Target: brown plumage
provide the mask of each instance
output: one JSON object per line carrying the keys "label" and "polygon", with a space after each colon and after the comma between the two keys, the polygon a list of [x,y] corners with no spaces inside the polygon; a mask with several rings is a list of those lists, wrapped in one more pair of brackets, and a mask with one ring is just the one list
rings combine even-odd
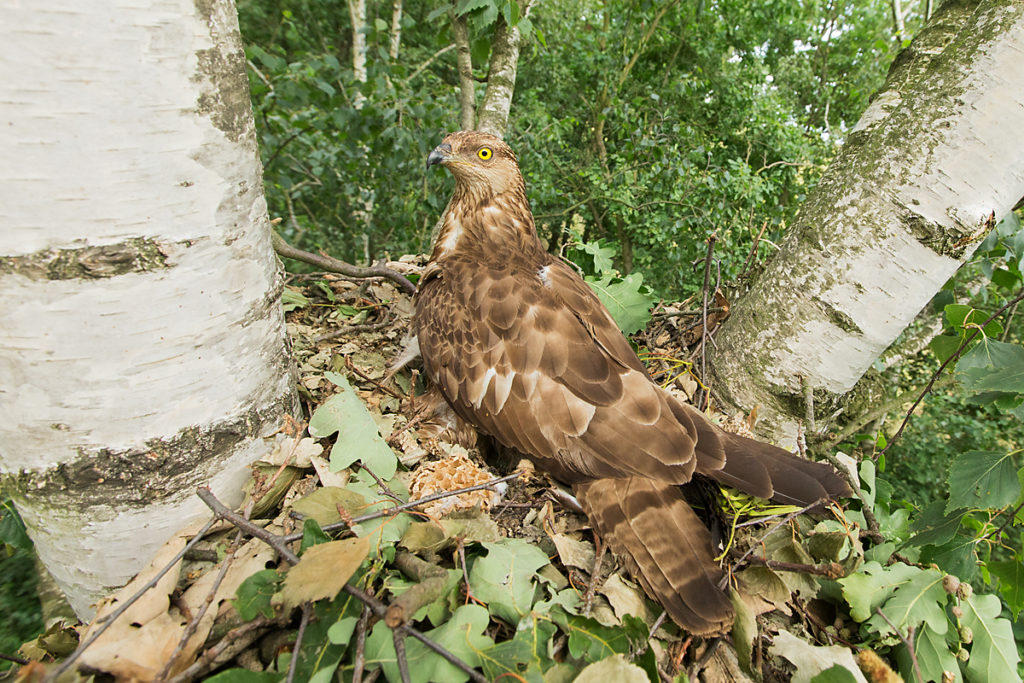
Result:
{"label": "brown plumage", "polygon": [[537,465],[573,487],[590,520],[653,598],[658,599],[677,623],[699,635],[721,632],[733,621],[730,601],[717,585],[723,573],[713,560],[710,534],[686,502],[679,487],[699,473],[758,497],[802,505],[849,494],[849,489],[831,467],[803,460],[775,447],[720,431],[691,406],[678,402],[653,382],[605,307],[572,268],[545,251],[539,241],[515,155],[502,140],[476,131],[450,134],[428,157],[428,165],[443,164],[457,181],[416,296],[415,328],[427,373],[457,415],[501,443],[529,455]]}

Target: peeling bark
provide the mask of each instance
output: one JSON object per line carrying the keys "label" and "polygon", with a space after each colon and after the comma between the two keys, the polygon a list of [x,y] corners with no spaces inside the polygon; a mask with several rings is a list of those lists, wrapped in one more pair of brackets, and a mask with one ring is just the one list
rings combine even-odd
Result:
{"label": "peeling bark", "polygon": [[210,484],[220,497],[238,500],[251,461],[265,454],[264,442],[297,407],[289,372],[279,295],[282,285],[273,253],[236,13],[231,0],[199,0],[162,6],[130,5],[111,13],[71,0],[43,0],[8,9],[9,34],[0,51],[6,78],[2,86],[8,123],[0,129],[0,181],[7,190],[0,237],[0,472],[45,564],[79,616],[88,617],[93,601],[130,579],[177,528],[209,513],[194,495],[196,485]]}
{"label": "peeling bark", "polygon": [[946,2],[908,49],[899,54],[883,87],[848,138],[843,149],[802,207],[780,250],[750,291],[734,306],[731,318],[720,328],[713,353],[715,387],[729,404],[749,411],[757,405],[767,429],[780,443],[792,443],[802,408],[800,376],[813,386],[820,419],[827,415],[974,250],[997,219],[1007,213],[1024,192],[1024,18],[1024,4],[1010,0]]}

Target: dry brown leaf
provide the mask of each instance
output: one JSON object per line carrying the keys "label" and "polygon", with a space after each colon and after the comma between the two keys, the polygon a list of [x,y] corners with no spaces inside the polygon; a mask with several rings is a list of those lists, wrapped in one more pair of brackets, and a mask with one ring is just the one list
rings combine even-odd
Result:
{"label": "dry brown leaf", "polygon": [[594,546],[591,542],[578,540],[566,534],[551,534],[550,538],[555,546],[563,565],[575,567],[588,572],[593,571],[596,554]]}
{"label": "dry brown leaf", "polygon": [[616,615],[620,620],[627,614],[640,618],[650,626],[654,621],[647,608],[646,602],[642,593],[638,588],[627,583],[617,574],[612,574],[597,591],[602,594],[608,599]]}
{"label": "dry brown leaf", "polygon": [[307,602],[325,598],[332,599],[338,594],[369,553],[370,546],[368,537],[355,537],[319,544],[306,550],[299,562],[288,571],[281,592],[281,599],[286,608],[291,608]]}

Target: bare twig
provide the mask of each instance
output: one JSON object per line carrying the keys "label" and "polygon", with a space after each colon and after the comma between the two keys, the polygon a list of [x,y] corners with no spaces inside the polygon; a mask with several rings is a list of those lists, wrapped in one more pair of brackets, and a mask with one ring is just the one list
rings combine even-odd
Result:
{"label": "bare twig", "polygon": [[[230,510],[219,501],[208,487],[200,487],[197,491],[198,497],[220,518],[229,522],[250,536],[257,538],[271,546],[284,559],[293,566],[299,561],[299,557],[288,547],[289,541],[258,526],[242,516]],[[297,540],[301,540],[302,535],[298,534]]]}
{"label": "bare twig", "polygon": [[[708,308],[708,301],[711,267],[713,259],[714,246],[717,240],[717,233],[713,232],[707,240],[708,246],[704,266],[704,278],[702,294],[702,321],[703,325],[701,335],[701,380],[707,383],[706,360],[706,345],[708,334],[707,324]],[[698,403],[697,408],[704,408],[710,400],[710,392],[703,392],[702,401]]]}
{"label": "bare twig", "polygon": [[[288,546],[287,537],[278,536],[257,526],[242,516],[229,510],[204,486],[197,491],[199,496],[219,517],[228,521],[246,533],[263,541],[276,550],[286,562],[293,565],[300,561],[298,557]],[[415,638],[458,668],[468,674],[471,679],[479,683],[487,683],[483,676],[456,656],[414,628],[408,625],[403,625],[395,629]],[[351,584],[345,584],[342,590],[370,607],[375,615],[383,619],[387,611],[386,605],[361,589]]]}
{"label": "bare twig", "polygon": [[29,660],[13,655],[9,655],[4,653],[0,653],[0,660],[7,661],[23,666],[28,664]]}
{"label": "bare twig", "polygon": [[393,500],[400,505],[405,504],[405,501],[387,486],[385,482],[368,467],[368,466],[361,462],[357,464],[359,470],[364,471],[372,477],[378,485],[380,492]]}
{"label": "bare twig", "polygon": [[583,616],[589,616],[591,610],[594,597],[600,578],[600,574],[601,568],[606,551],[606,546],[602,543],[598,534],[594,530],[595,552],[595,560],[587,589],[584,595],[583,606]]}
{"label": "bare twig", "polygon": [[[472,680],[478,683],[487,683],[486,679],[481,674],[444,648],[436,643],[413,627],[406,625],[401,625],[398,629],[415,638],[428,648],[441,656],[458,668],[468,674]],[[386,607],[383,603],[359,588],[347,583],[342,589],[347,593],[368,605],[375,615],[383,619],[386,613]]]}
{"label": "bare twig", "polygon": [[309,621],[311,610],[312,612],[310,601],[303,604],[301,618],[291,656],[288,672],[285,683],[294,683],[303,638]]}
{"label": "bare twig", "polygon": [[882,455],[887,452],[902,434],[917,407],[931,390],[938,378],[949,365],[959,359],[960,355],[966,348],[984,329],[990,323],[1003,313],[1024,299],[1024,287],[1015,296],[977,327],[941,365],[935,372],[907,413],[896,433],[892,436],[886,446],[871,458],[875,461]]}
{"label": "bare twig", "polygon": [[[357,524],[379,518],[393,515],[406,510],[437,500],[469,492],[490,488],[498,484],[517,478],[523,474],[518,471],[509,475],[479,484],[450,491],[432,494],[416,500],[390,507],[386,509],[353,518],[350,522],[344,521],[323,525],[322,530],[326,532],[349,528],[351,524]],[[299,532],[278,538],[288,543],[301,540],[303,534]]]}
{"label": "bare twig", "polygon": [[401,400],[406,398],[393,390],[386,387],[376,380],[370,377],[355,366],[350,356],[344,356],[346,367],[353,372],[366,381],[369,382],[383,392],[388,394],[393,397]]}
{"label": "bare twig", "polygon": [[259,615],[256,619],[242,624],[226,633],[217,644],[206,650],[199,659],[186,669],[171,679],[168,683],[182,683],[193,680],[211,667],[219,656],[232,651],[239,652],[249,646],[252,642],[242,639],[246,634],[282,621],[281,617],[273,619]]}
{"label": "bare twig", "polygon": [[238,531],[222,562],[221,567],[215,580],[208,592],[203,604],[197,614],[191,618],[174,651],[168,659],[160,673],[156,677],[155,681],[164,681],[168,675],[176,660],[196,631],[201,621],[211,605],[216,593],[220,586],[233,560],[236,551],[243,537],[242,531]]}
{"label": "bare twig", "polygon": [[326,271],[335,272],[351,277],[361,278],[380,277],[391,280],[397,284],[407,293],[411,294],[415,292],[415,285],[403,275],[379,263],[371,267],[363,267],[352,265],[334,258],[304,251],[289,244],[276,232],[272,232],[272,241],[274,249],[280,256],[297,260],[313,265]]}
{"label": "bare twig", "polygon": [[911,658],[912,663],[916,678],[919,683],[924,683],[924,679],[916,655],[913,644],[914,632],[914,626],[909,627],[906,636],[895,626],[879,607],[874,611],[890,626],[906,647]]}
{"label": "bare twig", "polygon": [[846,574],[842,566],[838,563],[833,562],[821,564],[809,564],[770,560],[766,558],[755,556],[745,557],[745,562],[760,565],[774,570],[795,572],[823,576],[832,579],[843,578]]}
{"label": "bare twig", "polygon": [[354,658],[352,683],[362,683],[362,678],[365,667],[365,642],[368,623],[371,612],[369,607],[364,604],[362,612],[356,628],[356,648]]}
{"label": "bare twig", "polygon": [[404,641],[404,636],[398,628],[392,631],[393,637],[393,641],[396,653],[396,658],[402,683],[410,683],[410,679]]}
{"label": "bare twig", "polygon": [[385,319],[374,323],[350,325],[345,325],[338,328],[329,333],[317,337],[312,340],[314,344],[344,336],[358,332],[372,331],[385,328],[394,322],[390,317],[386,317]]}
{"label": "bare twig", "polygon": [[[791,512],[774,524],[755,542],[751,546],[734,564],[738,565],[745,561],[755,548],[760,547],[764,542],[767,537],[799,515],[804,513],[820,505],[822,501],[816,501],[798,510]],[[719,582],[719,588],[724,589],[727,584],[730,576],[727,573]]]}
{"label": "bare twig", "polygon": [[44,681],[50,683],[57,680],[59,676],[69,669],[85,650],[95,642],[114,622],[119,617],[151,588],[155,586],[164,575],[182,559],[187,552],[201,541],[204,536],[213,526],[216,522],[216,517],[204,525],[191,541],[164,566],[157,574],[116,610],[106,618],[103,624],[87,639],[79,644],[75,651],[64,660],[60,665],[47,675]]}

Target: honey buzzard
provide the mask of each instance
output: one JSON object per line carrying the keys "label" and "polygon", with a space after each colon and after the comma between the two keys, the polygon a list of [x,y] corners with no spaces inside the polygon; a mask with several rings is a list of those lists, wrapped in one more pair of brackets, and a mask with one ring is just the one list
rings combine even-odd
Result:
{"label": "honey buzzard", "polygon": [[571,267],[545,251],[538,238],[517,159],[509,146],[494,136],[476,132],[451,133],[429,154],[428,165],[443,165],[457,181],[416,294],[414,325],[427,374],[457,415],[497,441],[528,455],[537,466],[573,488],[591,523],[646,590],[686,630],[702,636],[727,630],[734,616],[729,598],[717,587],[723,572],[713,560],[711,534],[686,502],[680,487],[698,474],[761,498],[802,506],[851,493],[847,485],[830,466],[801,459],[778,448],[724,432],[706,420],[698,410],[673,398],[653,381],[602,303]]}

